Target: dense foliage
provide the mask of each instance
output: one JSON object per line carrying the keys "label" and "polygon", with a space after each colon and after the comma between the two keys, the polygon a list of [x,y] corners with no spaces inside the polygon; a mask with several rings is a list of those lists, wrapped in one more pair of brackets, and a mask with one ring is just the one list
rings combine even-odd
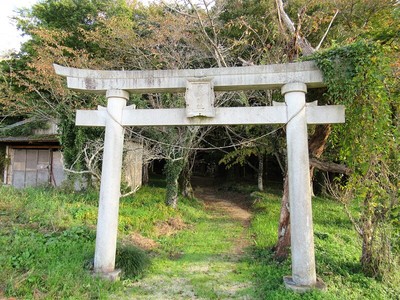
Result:
{"label": "dense foliage", "polygon": [[320,53],[315,56],[317,63],[323,72],[325,80],[328,86],[328,96],[333,103],[338,103],[346,105],[346,124],[334,128],[333,146],[337,149],[337,158],[346,163],[353,171],[349,177],[343,182],[345,193],[341,199],[347,206],[356,204],[360,209],[359,213],[352,219],[357,230],[363,240],[363,252],[361,260],[364,270],[371,275],[381,275],[390,268],[390,264],[394,263],[393,252],[398,252],[399,244],[399,229],[396,221],[399,217],[399,195],[400,135],[400,96],[398,92],[398,78],[394,77],[390,59],[391,51],[379,43],[361,41],[348,46],[335,48],[329,51]]}

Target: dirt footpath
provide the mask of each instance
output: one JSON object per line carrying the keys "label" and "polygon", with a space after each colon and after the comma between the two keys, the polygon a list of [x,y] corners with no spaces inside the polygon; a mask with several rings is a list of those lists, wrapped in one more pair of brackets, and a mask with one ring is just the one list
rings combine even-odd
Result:
{"label": "dirt footpath", "polygon": [[236,240],[235,245],[235,249],[233,249],[233,253],[238,255],[243,254],[246,247],[250,246],[250,242],[247,236],[247,232],[252,216],[250,211],[251,203],[250,197],[242,194],[217,190],[216,186],[195,186],[194,189],[195,193],[195,197],[204,201],[206,209],[212,210],[216,213],[228,215],[231,218],[241,222],[244,228],[242,233],[240,236],[234,237]]}
{"label": "dirt footpath", "polygon": [[[250,275],[241,275],[241,272],[246,272],[246,263],[242,262],[246,247],[250,246],[249,227],[252,215],[250,211],[251,199],[246,195],[218,190],[218,185],[212,179],[202,178],[200,183],[197,179],[193,183],[195,197],[203,201],[206,209],[209,211],[208,216],[202,225],[209,225],[202,227],[205,235],[211,235],[217,230],[222,230],[224,238],[214,241],[215,245],[207,244],[211,249],[217,249],[212,253],[200,252],[182,253],[179,257],[161,258],[157,260],[155,270],[136,282],[132,282],[127,290],[117,294],[110,299],[159,299],[168,300],[191,299],[195,300],[222,299],[251,299],[251,292],[254,288]],[[205,242],[195,234],[188,237],[187,243],[197,245]],[[232,245],[230,249],[224,248],[226,244]]]}

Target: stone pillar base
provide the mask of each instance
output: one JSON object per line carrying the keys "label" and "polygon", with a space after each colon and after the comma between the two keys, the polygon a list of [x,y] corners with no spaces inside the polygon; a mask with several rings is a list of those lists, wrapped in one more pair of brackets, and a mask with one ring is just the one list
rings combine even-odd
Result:
{"label": "stone pillar base", "polygon": [[307,286],[298,285],[293,281],[292,276],[284,276],[283,279],[286,288],[287,288],[299,293],[303,293],[309,291],[313,289],[317,289],[323,291],[325,291],[327,288],[326,284],[319,278],[317,278],[315,285]]}
{"label": "stone pillar base", "polygon": [[100,272],[95,272],[94,271],[93,276],[108,280],[112,282],[118,281],[120,280],[121,270],[119,269],[117,269],[111,272],[106,273]]}

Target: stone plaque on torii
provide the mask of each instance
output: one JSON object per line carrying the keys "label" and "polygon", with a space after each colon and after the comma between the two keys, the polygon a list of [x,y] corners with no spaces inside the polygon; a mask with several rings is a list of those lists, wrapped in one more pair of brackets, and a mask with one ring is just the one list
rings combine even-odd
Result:
{"label": "stone plaque on torii", "polygon": [[[67,77],[68,87],[75,90],[106,94],[107,107],[101,107],[97,110],[77,110],[76,126],[106,126],[105,134],[94,265],[95,272],[105,275],[114,273],[118,223],[118,216],[124,132],[124,126],[179,126],[202,125],[275,124],[286,124],[291,234],[292,275],[284,278],[285,285],[295,290],[306,290],[324,284],[316,278],[311,199],[307,124],[343,123],[345,121],[344,106],[319,106],[315,103],[306,103],[305,95],[308,88],[324,87],[322,74],[313,61],[287,64],[241,67],[183,70],[119,71],[88,70],[71,68],[54,65],[57,74]],[[214,107],[214,91],[254,90],[277,89],[281,89],[285,102],[263,107]],[[158,92],[185,92],[186,108],[156,109],[136,109],[132,106],[125,106],[130,93],[155,93]]]}

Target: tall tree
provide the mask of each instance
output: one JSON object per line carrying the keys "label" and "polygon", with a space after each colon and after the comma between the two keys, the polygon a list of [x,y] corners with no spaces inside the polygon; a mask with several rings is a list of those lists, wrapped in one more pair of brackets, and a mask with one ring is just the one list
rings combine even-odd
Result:
{"label": "tall tree", "polygon": [[74,162],[78,153],[83,147],[85,132],[97,132],[92,129],[75,129],[73,125],[75,110],[81,108],[92,108],[99,104],[104,103],[104,97],[93,95],[80,95],[67,89],[62,79],[55,75],[52,64],[56,62],[68,66],[82,68],[98,68],[107,64],[107,61],[92,54],[97,45],[88,43],[83,39],[84,32],[92,30],[98,26],[97,20],[111,17],[114,14],[129,13],[125,2],[112,0],[94,1],[45,0],[35,4],[32,8],[20,11],[17,21],[24,34],[28,35],[32,38],[24,43],[20,52],[14,54],[7,60],[1,62],[1,71],[4,79],[1,85],[2,95],[0,101],[3,108],[3,112],[9,115],[15,115],[45,119],[58,119],[62,130],[61,140],[64,145],[64,158],[69,165]]}
{"label": "tall tree", "polygon": [[[132,16],[123,15],[99,21],[103,24],[93,31],[87,32],[85,36],[87,41],[99,45],[99,54],[109,62],[109,68],[140,69],[155,69],[198,68],[210,66],[215,63],[203,54],[207,51],[202,42],[200,42],[202,33],[196,30],[196,22],[200,16],[200,12],[191,16],[188,7],[167,7],[153,4],[146,8],[141,6]],[[166,161],[165,170],[167,185],[166,203],[176,208],[178,196],[178,180],[191,154],[198,143],[198,137],[204,134],[207,128],[193,127],[171,127],[142,130],[136,130],[135,134],[155,143],[160,143],[164,147],[158,147],[158,157],[163,157]],[[185,106],[183,95],[157,94],[144,94],[145,101],[141,100],[136,104],[142,107],[160,108],[181,107]],[[190,191],[190,184],[186,177],[184,186],[186,192]]]}
{"label": "tall tree", "polygon": [[[367,34],[374,21],[389,13],[393,10],[394,1],[368,1],[367,6],[361,3],[365,1],[352,1],[351,5],[346,1],[336,1],[328,3],[326,6],[321,6],[321,1],[308,1],[306,2],[301,0],[288,3],[281,0],[277,0],[276,3],[279,20],[283,34],[288,34],[292,38],[295,49],[296,56],[300,55],[307,56],[312,54],[323,45],[329,46],[335,40],[339,40],[343,43],[353,42],[358,34]],[[285,184],[284,192],[282,200],[281,214],[278,231],[278,243],[275,245],[277,258],[281,259],[287,256],[290,243],[289,203],[287,185]],[[331,131],[331,126],[317,126],[313,134],[310,138],[309,148],[311,163],[322,156],[328,137]],[[311,179],[315,167],[320,164],[311,164]],[[353,22],[343,22],[343,18],[349,20],[353,18]],[[345,170],[348,172],[346,168],[339,168],[339,170]],[[333,101],[322,97],[326,101]],[[312,44],[316,44],[313,48]]]}

